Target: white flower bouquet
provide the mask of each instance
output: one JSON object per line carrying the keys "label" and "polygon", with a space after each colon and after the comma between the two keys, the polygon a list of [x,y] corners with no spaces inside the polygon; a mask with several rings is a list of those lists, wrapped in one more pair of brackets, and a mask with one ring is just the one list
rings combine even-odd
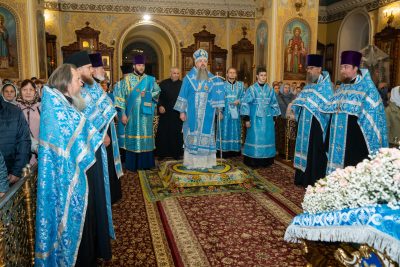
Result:
{"label": "white flower bouquet", "polygon": [[400,150],[396,148],[381,148],[377,154],[370,156],[370,160],[365,160],[361,162],[354,167],[350,166],[343,169],[337,169],[326,177],[320,180],[313,186],[308,186],[306,190],[305,196],[302,204],[304,212],[313,214],[322,212],[369,206],[374,206],[380,204],[385,204],[394,209],[400,208]]}

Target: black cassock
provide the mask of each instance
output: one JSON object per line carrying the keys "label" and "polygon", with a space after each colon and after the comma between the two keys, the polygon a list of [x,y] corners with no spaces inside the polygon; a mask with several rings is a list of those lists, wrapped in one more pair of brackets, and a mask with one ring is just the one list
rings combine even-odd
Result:
{"label": "black cassock", "polygon": [[[110,145],[106,147],[108,162],[109,184],[110,186],[111,204],[114,204],[119,201],[122,197],[122,195],[121,184],[116,172],[115,164],[114,159],[112,141],[113,143],[110,127],[109,127],[107,131],[107,133],[110,139]],[[115,122],[110,122],[113,123]]]}
{"label": "black cassock", "polygon": [[[107,211],[107,206],[105,192],[104,178],[101,148],[99,147],[95,153],[96,160],[92,166],[86,171],[88,189],[88,200],[83,228],[75,266],[78,267],[93,267],[97,266],[97,257],[106,260],[111,260],[112,254],[109,232],[109,225]],[[66,99],[72,104],[72,98],[66,96]]]}
{"label": "black cassock", "polygon": [[181,80],[173,81],[170,79],[165,79],[160,84],[161,92],[159,98],[158,107],[163,106],[166,111],[164,114],[159,113],[159,122],[156,137],[156,150],[155,152],[158,157],[172,157],[176,159],[180,158],[183,154],[183,145],[182,122],[179,117],[179,112],[173,109],[181,88],[182,82]]}
{"label": "black cassock", "polygon": [[326,168],[327,164],[327,157],[324,145],[323,138],[323,132],[321,127],[317,119],[313,115],[309,138],[309,143],[307,157],[307,165],[304,173],[302,170],[296,169],[295,176],[295,184],[301,186],[307,187],[309,185],[314,185],[316,181],[321,178],[325,177]]}

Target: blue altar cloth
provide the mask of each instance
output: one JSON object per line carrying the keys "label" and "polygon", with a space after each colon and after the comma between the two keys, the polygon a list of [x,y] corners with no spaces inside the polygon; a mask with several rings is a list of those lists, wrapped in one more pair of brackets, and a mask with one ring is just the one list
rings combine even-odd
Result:
{"label": "blue altar cloth", "polygon": [[380,252],[385,253],[394,261],[400,263],[400,209],[393,209],[384,204],[372,207],[366,207],[350,209],[314,214],[304,213],[297,216],[293,219],[286,231],[284,239],[289,242],[299,242],[300,239],[315,241],[334,242],[344,242],[366,244]]}

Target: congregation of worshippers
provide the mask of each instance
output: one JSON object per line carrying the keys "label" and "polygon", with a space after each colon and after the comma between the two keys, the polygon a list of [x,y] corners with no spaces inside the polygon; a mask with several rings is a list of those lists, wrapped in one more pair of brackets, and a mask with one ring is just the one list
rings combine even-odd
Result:
{"label": "congregation of worshippers", "polygon": [[[155,168],[164,159],[181,160],[186,169],[209,169],[217,165],[220,157],[242,162],[252,168],[267,168],[278,158],[276,146],[276,120],[281,119],[296,121],[297,129],[293,163],[296,170],[294,179],[296,186],[307,187],[337,169],[356,165],[381,148],[398,145],[400,133],[400,87],[389,88],[385,83],[374,84],[369,71],[360,67],[362,56],[358,51],[342,51],[340,58],[340,80],[334,82],[324,69],[322,55],[309,54],[306,61],[307,79],[303,82],[267,81],[267,70],[263,67],[256,68],[256,80],[250,85],[238,80],[237,69],[229,67],[223,76],[208,71],[208,52],[200,48],[193,55],[194,67],[181,79],[180,69],[171,65],[170,78],[160,81],[146,73],[146,54],[137,54],[133,60],[133,65],[121,66],[123,77],[114,84],[107,80],[101,54],[81,51],[71,55],[44,81],[34,78],[18,81],[2,77],[0,104],[0,121],[3,133],[0,138],[0,196],[21,178],[23,167],[28,163],[33,165],[39,162],[36,225],[35,260],[39,267],[53,261],[68,266],[93,266],[98,258],[110,260],[112,256],[110,239],[115,237],[111,216],[111,206],[122,198],[120,179],[123,173]],[[58,230],[61,219],[69,226]],[[7,124],[7,130],[3,131],[3,124]]]}

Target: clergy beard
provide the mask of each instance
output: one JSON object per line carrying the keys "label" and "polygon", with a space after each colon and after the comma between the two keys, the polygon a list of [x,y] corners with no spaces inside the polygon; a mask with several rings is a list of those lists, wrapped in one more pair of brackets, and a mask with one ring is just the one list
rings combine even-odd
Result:
{"label": "clergy beard", "polygon": [[105,77],[103,76],[98,75],[94,75],[93,77],[98,80],[100,81],[100,82],[105,80]]}
{"label": "clergy beard", "polygon": [[93,85],[94,83],[94,82],[93,78],[89,76],[89,77],[81,75],[81,78],[84,83],[89,85]]}
{"label": "clergy beard", "polygon": [[142,76],[143,74],[143,72],[140,72],[136,70],[133,72],[139,76]]}
{"label": "clergy beard", "polygon": [[86,104],[84,99],[80,93],[74,96],[71,96],[72,100],[72,102],[73,106],[74,106],[80,111],[81,111],[86,108]]}
{"label": "clergy beard", "polygon": [[320,74],[316,75],[313,75],[309,73],[307,73],[307,78],[306,76],[307,83],[316,83],[318,81],[319,75]]}
{"label": "clergy beard", "polygon": [[341,80],[343,84],[350,84],[352,80],[353,81],[355,78],[356,77],[352,78],[347,77],[343,78]]}
{"label": "clergy beard", "polygon": [[204,69],[200,68],[199,70],[198,68],[197,79],[198,80],[199,80],[203,81],[208,79],[208,73],[206,69]]}

